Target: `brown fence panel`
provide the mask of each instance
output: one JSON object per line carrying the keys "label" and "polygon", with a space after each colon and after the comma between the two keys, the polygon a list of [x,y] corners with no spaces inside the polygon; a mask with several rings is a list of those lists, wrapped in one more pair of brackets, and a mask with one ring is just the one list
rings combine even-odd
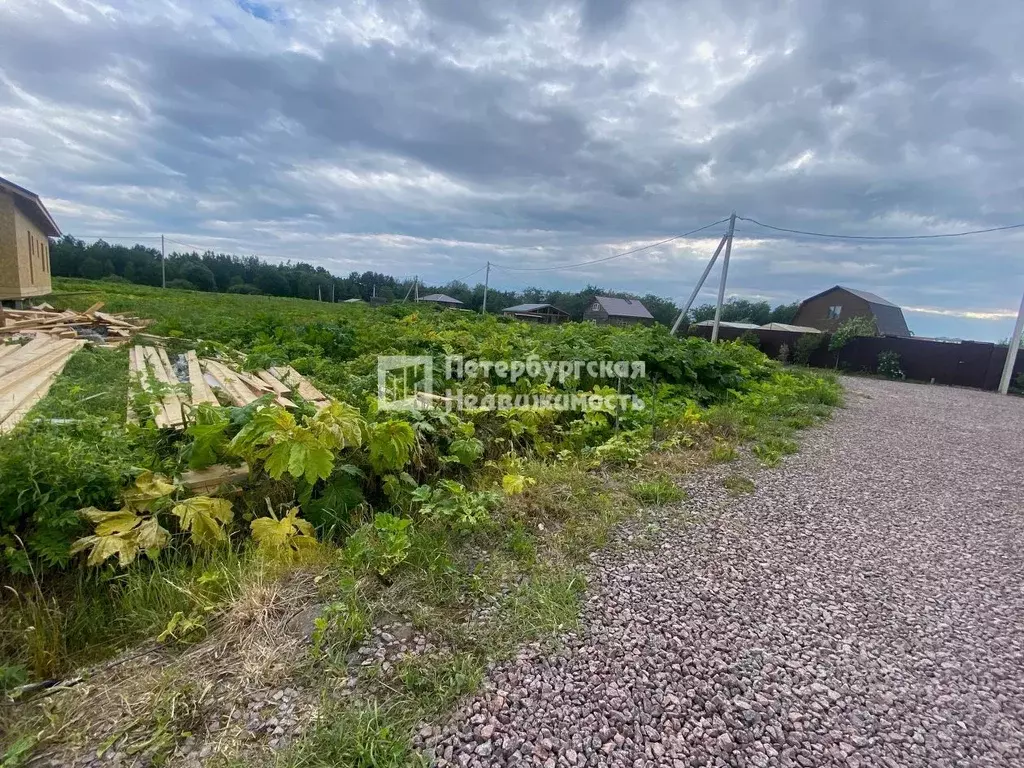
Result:
{"label": "brown fence panel", "polygon": [[[985,342],[946,342],[927,339],[895,337],[855,337],[846,344],[839,354],[839,369],[854,372],[877,372],[879,354],[884,351],[895,351],[899,356],[901,368],[908,379],[939,384],[997,390],[1008,347]],[[751,332],[759,338],[761,350],[770,357],[777,358],[782,344],[788,345],[791,359],[798,340],[804,333],[762,330],[745,330],[721,327],[719,337],[723,340],[733,340]],[[811,356],[810,364],[815,367],[836,368],[836,355],[828,350],[829,335],[823,333],[820,345]],[[689,334],[708,339],[712,333],[709,326],[690,326]],[[1024,351],[1018,355],[1014,370],[1014,378],[1024,374]]]}

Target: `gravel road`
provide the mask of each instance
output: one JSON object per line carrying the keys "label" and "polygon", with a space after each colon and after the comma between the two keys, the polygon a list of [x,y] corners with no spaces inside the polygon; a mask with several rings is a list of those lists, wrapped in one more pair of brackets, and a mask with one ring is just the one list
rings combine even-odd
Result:
{"label": "gravel road", "polygon": [[702,518],[695,526],[672,525],[680,510],[667,510],[652,548],[598,554],[579,632],[566,637],[563,650],[552,656],[528,648],[515,660],[490,670],[485,689],[442,731],[422,733],[441,766],[651,766],[1022,766],[1024,756],[1024,402],[981,392],[847,378],[848,404],[829,424],[806,435],[803,452],[774,469],[754,473],[755,493],[730,499],[719,483],[726,467],[692,480],[687,508]]}

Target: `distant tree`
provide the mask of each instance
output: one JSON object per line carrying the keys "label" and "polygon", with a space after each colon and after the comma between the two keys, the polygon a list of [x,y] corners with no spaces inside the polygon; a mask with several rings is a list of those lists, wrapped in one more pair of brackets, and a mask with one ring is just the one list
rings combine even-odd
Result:
{"label": "distant tree", "polygon": [[83,278],[96,280],[102,278],[106,273],[104,269],[104,265],[98,260],[89,256],[79,264],[78,273]]}
{"label": "distant tree", "polygon": [[187,280],[178,278],[167,281],[167,287],[175,289],[190,290],[194,291],[198,290],[197,287]]}
{"label": "distant tree", "polygon": [[200,290],[210,292],[215,292],[217,288],[216,280],[212,271],[202,263],[196,263],[194,262],[183,265],[179,273],[180,278],[186,280]]}

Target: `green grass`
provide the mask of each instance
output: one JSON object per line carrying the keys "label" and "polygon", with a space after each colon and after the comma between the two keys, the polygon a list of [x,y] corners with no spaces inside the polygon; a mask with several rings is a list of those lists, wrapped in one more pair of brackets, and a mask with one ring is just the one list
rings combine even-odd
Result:
{"label": "green grass", "polygon": [[631,485],[630,492],[640,503],[654,505],[662,505],[676,502],[686,498],[685,492],[673,483],[669,478],[659,477],[652,480],[640,481]]}
{"label": "green grass", "polygon": [[384,706],[371,702],[360,701],[339,703],[326,699],[316,724],[307,735],[291,748],[271,760],[271,764],[277,768],[335,768],[339,766],[350,768],[398,768],[402,766],[428,764],[412,753],[408,733],[415,724],[414,712],[404,700]]}

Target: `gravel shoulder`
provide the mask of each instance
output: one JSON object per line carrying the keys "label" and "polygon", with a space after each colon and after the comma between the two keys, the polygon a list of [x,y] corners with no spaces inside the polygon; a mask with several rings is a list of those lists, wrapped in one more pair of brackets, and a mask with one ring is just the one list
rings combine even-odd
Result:
{"label": "gravel shoulder", "polygon": [[579,632],[568,635],[556,655],[532,648],[490,671],[483,691],[461,709],[443,731],[425,740],[441,766],[543,765],[554,766],[1020,766],[1024,760],[1024,401],[974,391],[847,378],[847,405],[829,424],[806,435],[801,452],[774,469],[749,472],[757,490],[733,499],[720,484],[732,464],[687,480],[691,499],[679,507],[651,512],[660,521],[651,547],[610,549],[597,555]]}

